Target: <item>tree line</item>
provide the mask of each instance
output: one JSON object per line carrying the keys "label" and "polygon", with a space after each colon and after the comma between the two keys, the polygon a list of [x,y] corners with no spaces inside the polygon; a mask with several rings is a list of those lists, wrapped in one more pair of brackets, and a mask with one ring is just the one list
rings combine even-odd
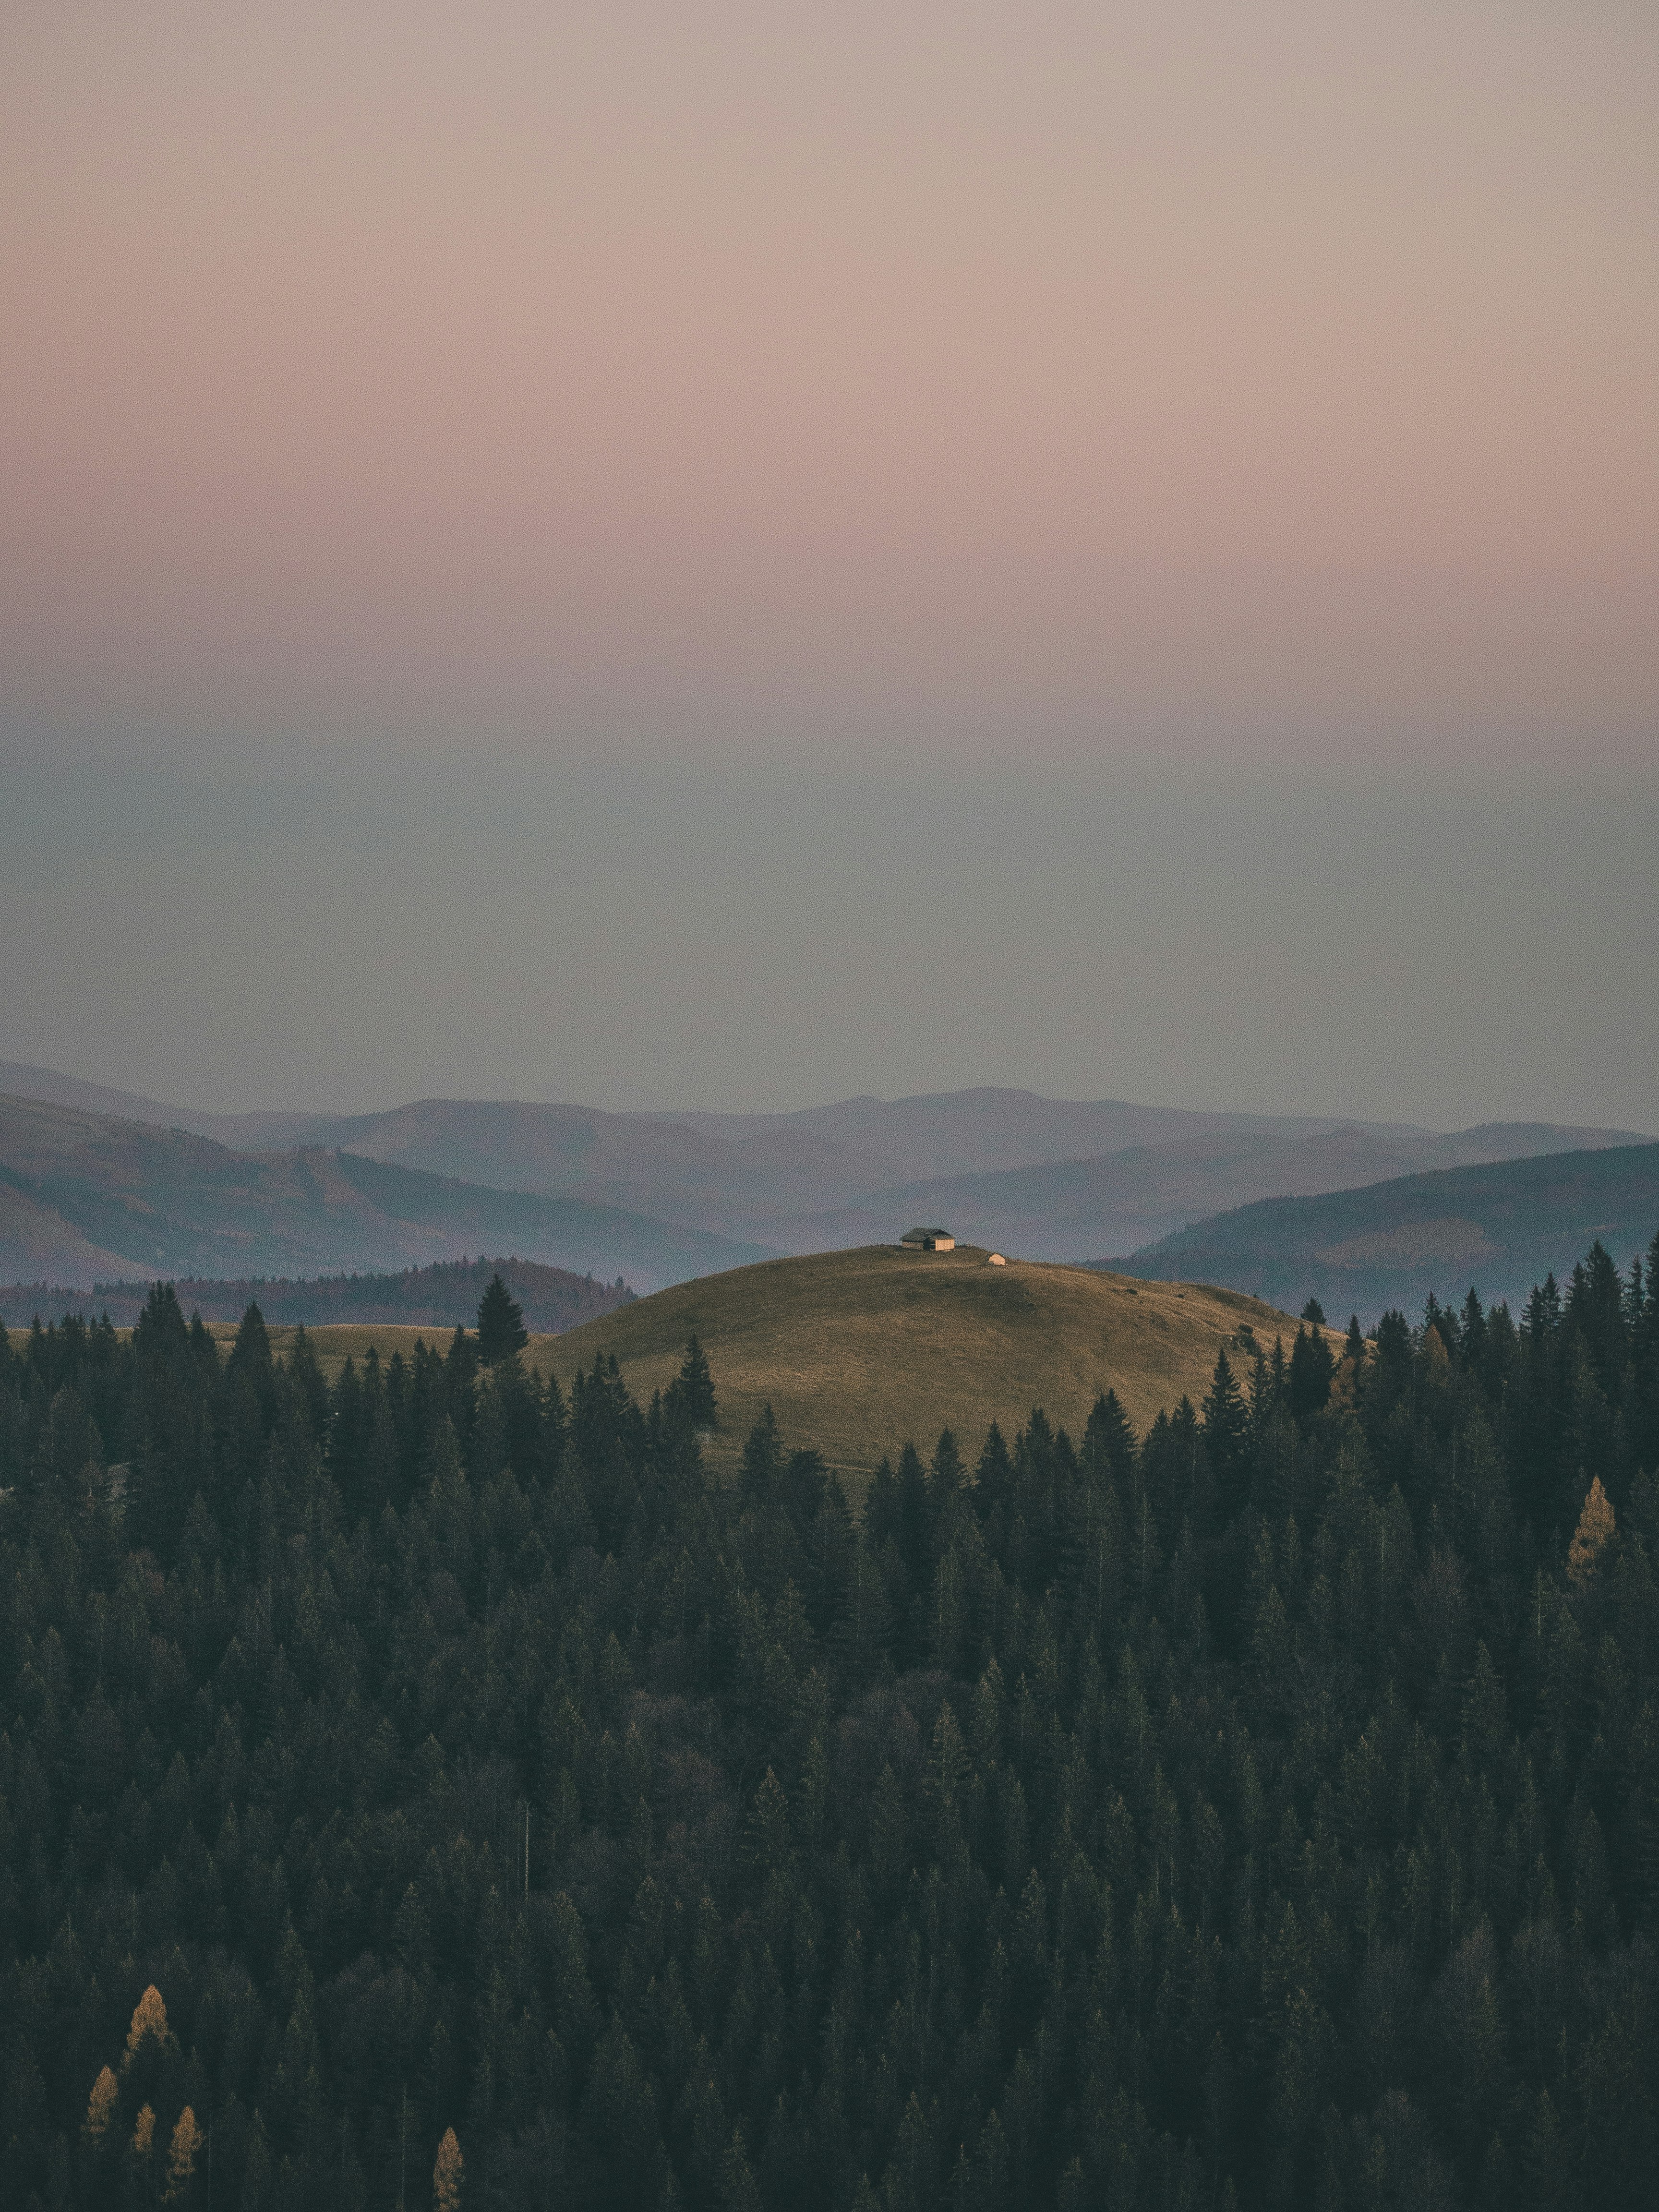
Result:
{"label": "tree line", "polygon": [[302,1332],[280,1359],[253,1305],[228,1352],[159,1285],[130,1335],[72,1316],[0,1339],[0,2147],[8,2200],[23,2206],[647,2207],[671,2212],[994,2212],[1060,2208],[1646,2206],[1659,2149],[1659,1245],[1624,1276],[1601,1248],[1514,1315],[1480,1302],[1262,1345],[1241,1330],[1199,1407],[1183,1400],[1139,1437],[1108,1389],[1074,1440],[1036,1409],[1016,1434],[901,1444],[856,1499],[815,1449],[763,1419],[726,1483],[704,1467],[718,1385],[694,1340],[675,1385],[641,1406],[604,1358],[566,1392],[524,1365],[512,1297],[491,1286],[477,1331],[325,1377]]}

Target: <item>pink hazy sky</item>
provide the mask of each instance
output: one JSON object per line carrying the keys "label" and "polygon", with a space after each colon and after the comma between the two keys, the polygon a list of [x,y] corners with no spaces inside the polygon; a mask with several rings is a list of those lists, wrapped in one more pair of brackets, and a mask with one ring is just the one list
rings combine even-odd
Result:
{"label": "pink hazy sky", "polygon": [[228,732],[546,741],[865,738],[1279,753],[1346,745],[1620,763],[1653,751],[1659,686],[1659,12],[1650,4],[1373,4],[958,5],[371,4],[12,0],[0,27],[0,705],[12,733]]}

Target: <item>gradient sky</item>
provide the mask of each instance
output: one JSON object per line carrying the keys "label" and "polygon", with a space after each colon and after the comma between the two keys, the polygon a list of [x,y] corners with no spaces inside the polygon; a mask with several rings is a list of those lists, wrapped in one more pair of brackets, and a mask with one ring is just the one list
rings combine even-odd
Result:
{"label": "gradient sky", "polygon": [[965,1081],[1450,1121],[1529,1111],[1652,1124],[1659,767],[1659,14],[1649,4],[913,5],[180,4],[14,1],[0,21],[0,926],[9,948],[0,1050],[210,1104],[380,1103],[416,1090],[507,1091],[629,1103],[766,1105]]}

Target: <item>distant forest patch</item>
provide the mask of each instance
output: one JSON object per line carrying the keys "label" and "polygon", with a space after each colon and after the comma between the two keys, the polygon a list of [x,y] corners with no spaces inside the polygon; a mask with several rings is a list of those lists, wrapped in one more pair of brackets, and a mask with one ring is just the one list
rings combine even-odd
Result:
{"label": "distant forest patch", "polygon": [[[471,1325],[491,1276],[498,1273],[522,1310],[526,1327],[535,1334],[562,1334],[632,1302],[635,1295],[620,1276],[612,1283],[515,1257],[478,1257],[386,1273],[343,1274],[314,1279],[179,1279],[174,1286],[181,1307],[210,1322],[240,1321],[250,1303],[257,1303],[269,1324],[319,1326],[332,1323],[393,1323],[441,1328]],[[147,1282],[120,1281],[97,1285],[90,1292],[69,1291],[40,1283],[0,1286],[0,1323],[26,1327],[36,1313],[75,1313],[89,1319],[106,1314],[117,1326],[132,1326],[143,1309],[151,1285]]]}

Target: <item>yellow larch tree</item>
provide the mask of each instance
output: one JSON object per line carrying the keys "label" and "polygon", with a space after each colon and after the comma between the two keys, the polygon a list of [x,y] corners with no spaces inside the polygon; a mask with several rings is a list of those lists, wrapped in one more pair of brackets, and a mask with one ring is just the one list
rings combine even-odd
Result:
{"label": "yellow larch tree", "polygon": [[464,2161],[454,2130],[452,2126],[447,2130],[439,2147],[433,2174],[433,2193],[434,2212],[459,2212],[464,2168]]}
{"label": "yellow larch tree", "polygon": [[165,2005],[158,1990],[152,1984],[146,1989],[135,2008],[131,2025],[123,2063],[124,2073],[137,2057],[145,2042],[152,2039],[164,2046],[169,2038],[169,2029]]}
{"label": "yellow larch tree", "polygon": [[141,2107],[137,2121],[131,2147],[136,2158],[147,2161],[151,2155],[154,2142],[155,2116],[152,2107],[147,2103]]}
{"label": "yellow larch tree", "polygon": [[172,2203],[185,2195],[194,2173],[196,2158],[205,2140],[197,2124],[192,2106],[185,2106],[173,2130],[168,2159],[168,2181],[165,2199]]}
{"label": "yellow larch tree", "polygon": [[87,2136],[94,2142],[101,2141],[109,2126],[118,2096],[118,2087],[113,2072],[106,2064],[100,2071],[90,2094],[84,2127]]}
{"label": "yellow larch tree", "polygon": [[1614,1512],[1598,1477],[1594,1478],[1569,1549],[1567,1571],[1570,1580],[1579,1589],[1586,1587],[1595,1572],[1606,1548],[1615,1533]]}

